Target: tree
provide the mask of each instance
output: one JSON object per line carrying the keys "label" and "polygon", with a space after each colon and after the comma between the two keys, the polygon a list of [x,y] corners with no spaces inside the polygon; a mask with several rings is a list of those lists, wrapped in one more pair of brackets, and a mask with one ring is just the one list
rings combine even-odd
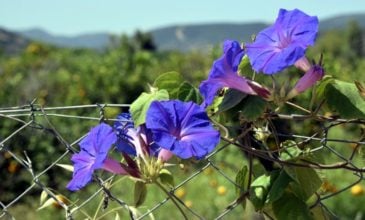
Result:
{"label": "tree", "polygon": [[356,21],[351,21],[348,26],[348,32],[347,30],[348,36],[348,44],[352,54],[356,57],[362,57],[364,53],[363,52],[363,45],[364,47],[363,38],[363,34],[361,29]]}

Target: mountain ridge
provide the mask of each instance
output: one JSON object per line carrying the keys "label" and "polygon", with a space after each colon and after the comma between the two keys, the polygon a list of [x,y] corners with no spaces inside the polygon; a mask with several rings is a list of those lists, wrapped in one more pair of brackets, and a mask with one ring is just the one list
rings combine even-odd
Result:
{"label": "mountain ridge", "polygon": [[1,53],[10,54],[14,54],[18,53],[24,49],[28,44],[30,41],[30,40],[15,33],[7,30],[0,27],[0,51]]}
{"label": "mountain ridge", "polygon": [[[250,41],[252,35],[258,32],[270,24],[262,22],[251,22],[247,23],[231,22],[221,22],[217,23],[183,24],[171,25],[150,30],[150,32],[159,50],[178,50],[182,51],[195,50],[204,50],[220,43],[226,39],[235,39],[241,41]],[[104,32],[89,33],[72,36],[67,36],[55,35],[38,28],[34,28],[21,31],[13,31],[22,37],[55,45],[60,47],[87,48],[101,50],[109,44],[112,34]],[[354,14],[340,15],[320,21],[320,32],[327,31],[333,29],[344,29],[350,20],[355,20],[363,30],[365,27],[365,13],[358,13]]]}

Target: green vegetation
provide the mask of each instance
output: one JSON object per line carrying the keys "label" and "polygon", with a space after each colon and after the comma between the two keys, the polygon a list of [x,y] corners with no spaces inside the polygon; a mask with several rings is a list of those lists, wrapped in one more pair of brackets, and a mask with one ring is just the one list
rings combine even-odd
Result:
{"label": "green vegetation", "polygon": [[[181,73],[189,81],[186,85],[198,86],[201,80],[205,79],[213,61],[220,55],[220,47],[216,47],[208,54],[197,51],[184,53],[176,51],[157,52],[150,35],[138,32],[132,37],[116,38],[108,48],[101,52],[85,49],[62,49],[36,42],[31,43],[20,53],[16,55],[0,54],[0,107],[27,105],[36,98],[36,103],[42,106],[63,106],[102,103],[132,103],[162,73],[174,71]],[[351,82],[355,80],[365,83],[364,34],[354,22],[344,31],[333,30],[321,34],[315,47],[310,49],[311,57],[319,57],[323,52],[326,74],[342,80]],[[208,219],[215,217],[225,209],[237,196],[236,189],[216,170],[210,167],[203,171],[203,174],[175,192],[186,204]],[[25,149],[34,162],[33,166],[37,173],[42,171],[65,151],[64,146],[53,136],[43,130],[27,129],[9,142],[6,147],[14,154],[22,156]],[[5,204],[10,202],[31,184],[32,178],[20,164],[7,152],[0,152],[0,180],[0,201]],[[325,202],[342,219],[350,219],[365,215],[364,196],[349,189]],[[23,199],[11,207],[9,211],[24,219],[46,219],[57,216],[62,220],[64,215],[63,210],[52,206],[36,212],[41,189],[32,191]],[[66,195],[72,201],[84,201],[97,190],[97,186],[92,184],[79,193],[69,193],[65,188],[72,174],[59,167],[55,167],[41,177],[41,182],[56,192]],[[237,173],[247,163],[239,149],[229,146],[211,159],[222,171],[234,180]],[[73,141],[85,134],[96,121],[92,121],[52,117],[51,122],[65,139]],[[354,181],[354,177],[339,170],[322,171],[320,177],[325,179],[322,194],[334,192]],[[132,186],[129,178],[119,177],[112,182],[120,186],[113,188],[113,192],[128,203],[133,203]],[[358,140],[360,135],[354,126],[343,127],[337,126],[328,136],[339,139]],[[148,191],[147,200],[140,210],[146,211],[166,197],[154,185]],[[21,126],[17,122],[1,117],[0,130],[0,140],[6,137]],[[188,163],[183,168],[175,167],[175,183],[179,183],[188,177],[192,172],[184,172],[187,168],[191,171],[199,170],[203,164],[192,164]],[[89,203],[77,214],[76,219],[86,218],[83,212],[94,215],[103,194],[99,194],[96,199]],[[116,209],[108,216],[113,220],[117,212],[122,220],[128,217],[127,211],[111,201],[108,210],[98,212],[99,218],[109,210]],[[316,123],[305,121],[300,125],[291,125],[295,133],[306,135],[316,129]],[[169,202],[155,213],[156,219],[170,219],[171,210],[176,208]],[[98,117],[98,111],[82,110],[68,110],[67,115],[77,115]],[[351,144],[339,144],[335,147],[342,155],[347,155],[351,150]],[[110,118],[127,109],[106,108],[106,115]],[[240,206],[227,216],[227,219],[235,219],[243,213]],[[309,91],[300,96],[302,103],[309,103]],[[335,158],[327,158],[323,153],[316,156],[326,161],[335,161]],[[277,76],[278,82],[286,82],[285,76]],[[257,116],[249,109],[245,109],[253,119]],[[70,160],[63,160],[58,163],[70,164]],[[45,118],[39,117],[40,124],[44,123]],[[246,204],[249,210],[253,210],[252,204]],[[357,162],[363,165],[363,159]],[[289,200],[295,198],[288,195]],[[300,75],[290,75],[294,78]],[[363,181],[360,186],[365,187]]]}

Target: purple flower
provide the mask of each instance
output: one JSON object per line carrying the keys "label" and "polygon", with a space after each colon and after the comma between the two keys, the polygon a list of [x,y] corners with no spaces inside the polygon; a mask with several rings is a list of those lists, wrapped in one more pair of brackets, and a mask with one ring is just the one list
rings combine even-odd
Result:
{"label": "purple flower", "polygon": [[287,96],[287,99],[289,99],[303,92],[312,86],[318,81],[322,79],[325,73],[325,72],[321,64],[317,64],[315,65],[314,65],[299,79],[295,86],[290,92]]}
{"label": "purple flower", "polygon": [[127,129],[132,128],[134,127],[134,123],[133,121],[130,113],[122,113],[117,116],[116,121],[114,124],[114,128],[119,130],[120,131]]}
{"label": "purple flower", "polygon": [[151,130],[155,142],[163,148],[170,151],[174,154],[183,159],[192,157],[201,158],[205,156],[212,151],[219,142],[220,136],[219,132],[213,128],[205,111],[202,107],[192,102],[184,102],[177,100],[172,100],[170,101],[156,101],[152,102],[147,112],[146,119],[146,127]]}
{"label": "purple flower", "polygon": [[276,73],[296,63],[300,59],[304,57],[306,48],[314,44],[318,30],[318,18],[315,16],[310,16],[297,9],[290,11],[284,9],[280,9],[278,17],[275,23],[271,26],[263,30],[258,34],[254,43],[248,44],[246,46],[246,52],[250,60],[252,66],[255,71],[270,74]]}
{"label": "purple flower", "polygon": [[265,97],[265,98],[269,96],[269,91],[262,87],[256,83],[245,78],[237,74],[239,64],[244,56],[244,52],[240,45],[237,41],[226,40],[224,43],[223,50],[224,54],[218,59],[214,63],[209,75],[208,79],[202,82],[199,88],[200,92],[204,98],[204,107],[210,105],[213,101],[217,91],[223,87],[227,87],[235,89],[248,94],[255,95],[259,95]]}
{"label": "purple flower", "polygon": [[108,151],[115,142],[117,138],[111,127],[105,123],[101,123],[101,124],[91,129],[87,136],[79,143],[81,150],[79,153],[73,155],[71,160],[74,164],[74,171],[72,180],[68,183],[67,188],[73,191],[79,190],[91,181],[94,170],[101,168],[114,173],[121,174],[126,174],[126,172],[120,165],[120,163],[111,159],[107,158]]}
{"label": "purple flower", "polygon": [[163,149],[154,142],[152,138],[152,134],[150,130],[143,124],[136,128],[134,128],[134,124],[131,117],[130,113],[123,113],[119,115],[118,114],[116,123],[113,125],[116,130],[118,135],[118,139],[116,143],[117,147],[120,152],[135,156],[143,157],[148,156],[152,156],[159,157],[162,161],[166,161],[171,158],[172,154],[168,151]]}
{"label": "purple flower", "polygon": [[122,152],[126,153],[130,155],[136,155],[136,151],[134,147],[130,143],[130,139],[131,139],[127,134],[129,129],[134,129],[134,123],[133,123],[131,115],[128,113],[122,113],[117,116],[117,120],[114,124],[114,128],[117,134],[117,140],[116,144],[117,148],[120,152]]}

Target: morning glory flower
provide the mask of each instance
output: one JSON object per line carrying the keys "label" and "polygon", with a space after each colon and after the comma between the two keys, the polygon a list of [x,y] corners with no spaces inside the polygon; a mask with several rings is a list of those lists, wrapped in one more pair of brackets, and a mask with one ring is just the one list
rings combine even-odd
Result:
{"label": "morning glory flower", "polygon": [[74,165],[74,169],[73,176],[72,180],[68,183],[67,188],[72,191],[75,191],[80,189],[86,185],[92,180],[92,176],[95,170],[99,169],[103,169],[116,174],[127,174],[127,172],[121,167],[119,162],[112,160],[114,159],[107,158],[107,154],[111,147],[116,141],[117,137],[112,128],[108,125],[102,122],[101,124],[91,129],[87,135],[79,144],[81,148],[80,152],[73,155],[71,159]]}
{"label": "morning glory flower", "polygon": [[289,93],[287,96],[287,99],[290,99],[295,96],[303,92],[312,86],[318,81],[322,79],[325,73],[325,71],[322,66],[321,64],[315,64],[300,78],[294,87]]}
{"label": "morning glory flower", "polygon": [[172,157],[172,153],[162,148],[155,143],[152,138],[152,134],[150,130],[143,124],[135,128],[132,119],[131,115],[128,113],[122,113],[117,116],[117,120],[114,125],[114,129],[115,128],[118,135],[118,139],[116,143],[117,147],[120,152],[128,154],[134,156],[138,156],[144,158],[147,156],[152,156],[160,158],[162,161],[166,161]]}
{"label": "morning glory flower", "polygon": [[156,101],[152,102],[147,112],[146,119],[146,127],[151,130],[155,142],[162,148],[172,152],[174,154],[183,159],[192,158],[190,157],[202,158],[212,151],[219,142],[220,138],[220,135],[218,131],[214,129],[204,109],[200,106],[192,102],[184,102],[177,100],[172,100],[168,101]]}
{"label": "morning glory flower", "polygon": [[134,147],[130,143],[130,139],[131,139],[127,134],[128,130],[130,129],[134,129],[134,123],[130,114],[128,113],[122,113],[117,116],[116,121],[114,124],[114,128],[117,134],[117,140],[116,144],[117,148],[120,152],[122,152],[126,153],[130,155],[136,155],[136,151]]}
{"label": "morning glory flower", "polygon": [[[314,45],[318,30],[318,18],[315,16],[310,16],[297,9],[289,11],[284,9],[280,9],[276,22],[271,26],[261,31],[256,37],[255,42],[246,45],[246,52],[250,60],[250,62],[254,70],[258,72],[262,72],[266,74],[274,74],[294,64],[301,59],[305,59],[305,52],[307,47]],[[298,66],[303,66],[303,61],[302,63]]]}
{"label": "morning glory flower", "polygon": [[200,92],[204,98],[203,106],[205,107],[209,105],[213,102],[215,96],[218,90],[224,87],[232,88],[248,94],[255,95],[259,95],[265,97],[265,98],[269,96],[269,91],[264,88],[258,84],[250,80],[243,77],[238,74],[238,67],[244,55],[244,52],[238,41],[226,40],[224,43],[223,50],[224,54],[218,59],[214,62],[209,75],[208,79],[202,82],[199,88]]}

